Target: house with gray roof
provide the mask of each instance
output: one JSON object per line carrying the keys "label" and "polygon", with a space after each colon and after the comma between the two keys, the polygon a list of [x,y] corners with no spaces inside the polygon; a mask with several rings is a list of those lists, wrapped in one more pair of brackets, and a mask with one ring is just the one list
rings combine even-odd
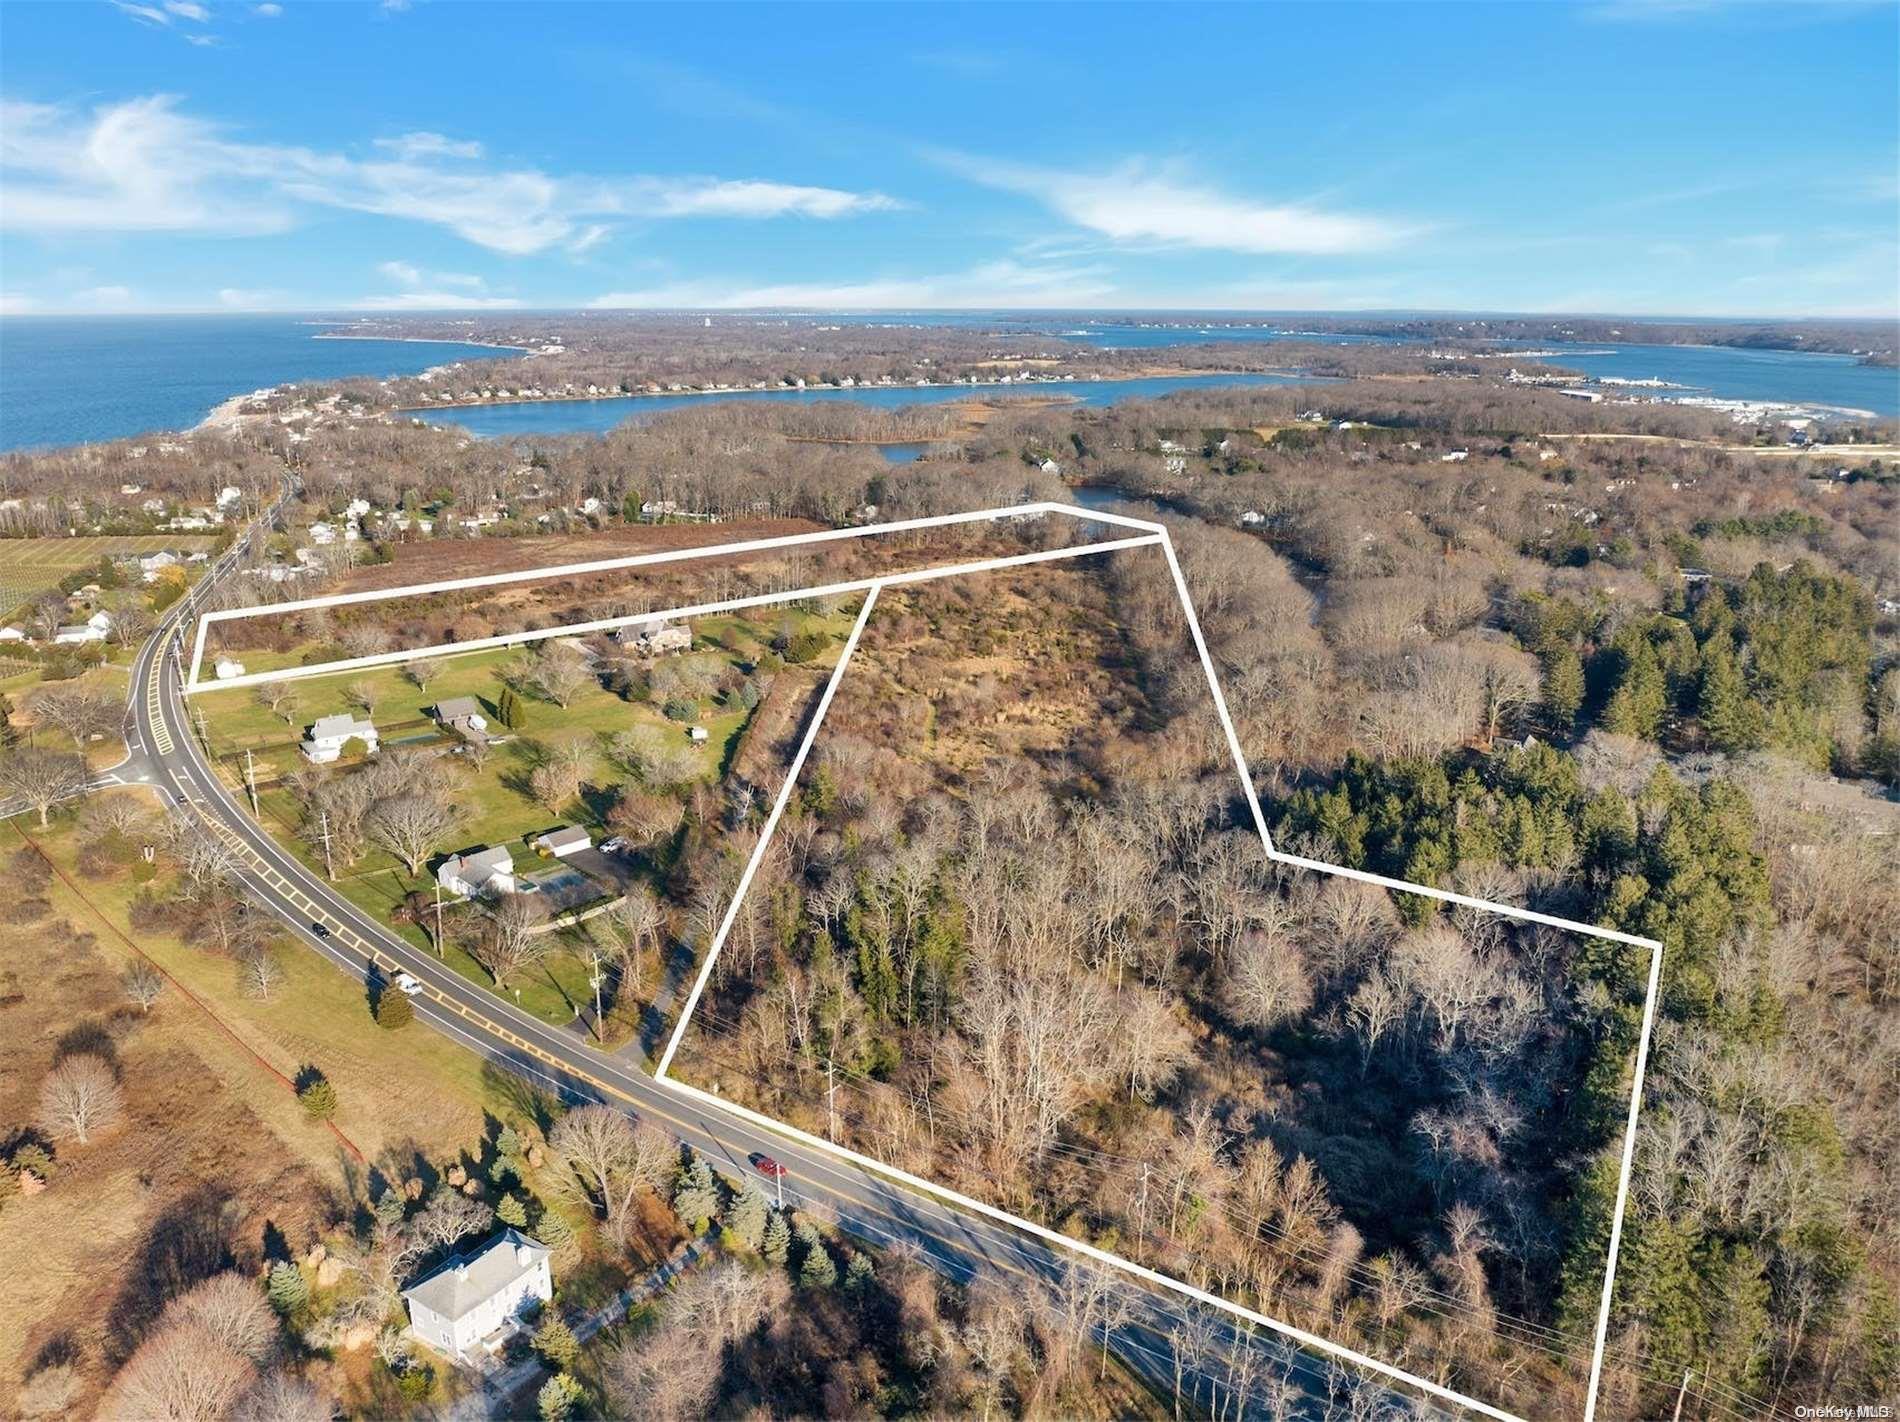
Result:
{"label": "house with gray roof", "polygon": [[376,754],[379,745],[377,729],[369,718],[357,718],[345,713],[320,718],[311,725],[299,748],[305,758],[313,763],[330,763],[338,760],[349,740],[361,740],[369,754]]}
{"label": "house with gray roof", "polygon": [[443,699],[434,708],[435,719],[446,730],[455,731],[469,741],[486,743],[492,739],[488,721],[482,712],[479,701],[473,695]]}
{"label": "house with gray roof", "polygon": [[470,1253],[458,1253],[402,1291],[415,1337],[453,1361],[469,1361],[482,1351],[491,1351],[537,1304],[551,1299],[550,1249],[513,1229],[505,1229],[498,1237]]}
{"label": "house with gray roof", "polygon": [[478,897],[486,893],[513,893],[516,889],[512,853],[507,846],[495,846],[449,857],[435,870],[438,880],[444,890],[462,897]]}

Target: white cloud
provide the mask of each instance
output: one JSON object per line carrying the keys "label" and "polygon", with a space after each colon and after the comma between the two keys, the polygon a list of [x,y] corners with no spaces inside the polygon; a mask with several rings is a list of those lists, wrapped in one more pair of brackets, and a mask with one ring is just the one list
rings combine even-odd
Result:
{"label": "white cloud", "polygon": [[284,13],[282,5],[275,3],[271,0],[267,0],[267,2],[254,5],[252,9],[254,15],[263,18],[274,18],[281,17]]}
{"label": "white cloud", "polygon": [[934,308],[1051,308],[1101,305],[1118,294],[1108,269],[1100,266],[1038,267],[1005,260],[982,264],[960,272],[876,277],[844,282],[802,282],[754,285],[701,280],[601,295],[588,304],[595,308],[671,309],[836,308],[869,309]]}
{"label": "white cloud", "polygon": [[431,157],[444,157],[478,159],[483,156],[484,148],[480,142],[454,140],[437,133],[421,131],[392,137],[374,139],[374,146],[393,152],[398,159],[409,160]]}
{"label": "white cloud", "polygon": [[463,288],[474,292],[486,289],[485,279],[477,275],[426,271],[411,263],[398,260],[391,260],[379,264],[377,270],[390,280],[407,287],[433,286]]}
{"label": "white cloud", "polygon": [[654,215],[673,217],[711,216],[741,218],[767,218],[790,215],[829,219],[876,211],[897,210],[905,205],[881,193],[858,193],[823,187],[793,185],[755,180],[724,180],[697,178],[681,180],[657,180],[633,186],[634,200],[648,199]]}
{"label": "white cloud", "polygon": [[378,310],[453,310],[508,309],[520,307],[523,303],[515,298],[488,296],[474,296],[465,291],[416,291],[361,297],[351,304],[355,309]]}
{"label": "white cloud", "polygon": [[0,315],[18,315],[27,313],[38,309],[40,303],[34,298],[22,293],[0,292]]}
{"label": "white cloud", "polygon": [[599,219],[846,217],[899,205],[884,195],[743,179],[559,176],[532,169],[490,169],[474,163],[481,145],[423,131],[384,140],[372,160],[302,147],[241,143],[216,125],[183,113],[173,95],[154,95],[102,106],[88,114],[37,104],[8,103],[0,111],[0,174],[8,191],[0,227],[36,231],[191,230],[230,233],[276,232],[290,225],[300,204],[373,213],[443,226],[480,246],[515,256],[572,243],[584,250],[605,235]]}
{"label": "white cloud", "polygon": [[187,0],[165,0],[163,7],[170,15],[197,23],[208,23],[211,17],[209,10],[203,5]]}
{"label": "white cloud", "polygon": [[268,309],[281,304],[282,299],[280,294],[272,291],[226,287],[219,290],[218,297],[221,306],[234,310],[251,310]]}
{"label": "white cloud", "polygon": [[111,284],[96,286],[75,292],[72,299],[77,305],[97,307],[123,307],[132,303],[134,294],[128,286]]}
{"label": "white cloud", "polygon": [[1347,254],[1390,247],[1414,230],[1388,220],[1320,210],[1299,204],[1273,204],[1230,196],[1135,160],[1101,174],[1051,170],[953,153],[936,153],[937,161],[976,183],[1033,198],[1069,222],[1125,245],[1213,249],[1253,254]]}

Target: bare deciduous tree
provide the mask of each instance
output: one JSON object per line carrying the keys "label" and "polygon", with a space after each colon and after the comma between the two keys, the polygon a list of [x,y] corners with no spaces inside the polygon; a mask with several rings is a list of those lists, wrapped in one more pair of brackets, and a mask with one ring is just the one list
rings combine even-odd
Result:
{"label": "bare deciduous tree", "polygon": [[170,1422],[223,1422],[255,1377],[251,1362],[222,1344],[204,1325],[190,1320],[166,1324],[143,1342],[119,1373],[101,1405],[99,1416],[118,1422],[149,1422],[158,1417]]}
{"label": "bare deciduous tree", "polygon": [[121,978],[122,990],[129,1001],[139,1006],[142,1012],[148,1012],[161,994],[164,984],[164,977],[153,965],[143,959],[138,959],[128,965]]}
{"label": "bare deciduous tree", "polygon": [[678,1147],[662,1131],[644,1123],[637,1125],[622,1112],[601,1104],[576,1109],[562,1118],[548,1138],[551,1149],[567,1169],[561,1184],[573,1195],[600,1211],[612,1236],[623,1240],[631,1221],[633,1204],[641,1190],[657,1190],[668,1178],[678,1159]]}
{"label": "bare deciduous tree", "polygon": [[65,1058],[52,1068],[42,1084],[39,1102],[39,1121],[55,1139],[74,1139],[81,1145],[88,1143],[92,1133],[112,1123],[123,1110],[123,1094],[111,1065],[97,1054],[79,1053]]}
{"label": "bare deciduous tree", "polygon": [[78,755],[27,746],[0,756],[0,790],[18,797],[38,812],[42,829],[47,825],[51,806],[84,791],[87,781],[85,763]]}
{"label": "bare deciduous tree", "polygon": [[460,819],[457,807],[448,799],[431,794],[410,792],[386,797],[371,804],[363,819],[370,840],[400,860],[411,877],[415,876],[423,863]]}
{"label": "bare deciduous tree", "polygon": [[467,920],[476,930],[468,951],[495,980],[497,987],[506,989],[509,979],[545,956],[549,949],[548,938],[535,932],[542,920],[542,909],[531,896],[508,894],[502,896],[490,914]]}

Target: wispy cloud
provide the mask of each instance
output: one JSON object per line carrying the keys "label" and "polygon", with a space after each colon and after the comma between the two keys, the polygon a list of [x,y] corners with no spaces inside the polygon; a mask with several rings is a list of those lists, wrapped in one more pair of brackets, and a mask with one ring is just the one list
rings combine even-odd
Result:
{"label": "wispy cloud", "polygon": [[1056,308],[1100,304],[1116,296],[1115,282],[1109,269],[1100,265],[1060,267],[1026,265],[1004,259],[949,273],[876,276],[856,280],[749,284],[737,281],[698,280],[603,294],[588,304],[596,308],[687,309],[823,308],[828,309],[970,308]]}
{"label": "wispy cloud", "polygon": [[39,309],[39,302],[24,293],[0,292],[0,316],[26,314]]}
{"label": "wispy cloud", "polygon": [[480,159],[484,153],[484,146],[478,141],[452,139],[437,133],[424,131],[374,139],[374,146],[392,153],[400,160],[410,161],[433,157],[468,159]]}
{"label": "wispy cloud", "polygon": [[1174,169],[1134,159],[1103,172],[1062,171],[940,150],[930,156],[969,181],[1034,199],[1066,221],[1123,245],[1210,249],[1252,254],[1348,254],[1389,248],[1419,229],[1414,225],[1289,203],[1276,203],[1229,195],[1176,173]]}
{"label": "wispy cloud", "polygon": [[301,206],[319,206],[372,213],[443,226],[476,245],[517,256],[571,244],[583,248],[600,242],[611,220],[844,218],[901,206],[885,195],[746,178],[558,175],[536,169],[485,167],[480,143],[416,131],[376,142],[373,158],[294,146],[247,143],[182,110],[175,95],[151,95],[80,113],[47,105],[8,103],[0,113],[0,171],[9,192],[0,227],[20,230],[270,232],[292,226]]}

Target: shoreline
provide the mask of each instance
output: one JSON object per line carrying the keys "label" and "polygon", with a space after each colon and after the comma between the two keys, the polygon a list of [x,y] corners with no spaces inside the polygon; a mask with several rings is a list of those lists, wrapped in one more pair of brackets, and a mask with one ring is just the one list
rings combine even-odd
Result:
{"label": "shoreline", "polygon": [[[962,389],[988,391],[1039,386],[1054,387],[1049,391],[1025,389],[1025,397],[1064,402],[1081,398],[1060,393],[1064,386],[1088,383],[1120,383],[1156,379],[1189,379],[1203,377],[1264,377],[1277,380],[1329,379],[1298,370],[1236,371],[1182,371],[1177,369],[1122,375],[1085,376],[1072,381],[948,381],[901,385],[865,385],[851,388],[828,385],[814,386],[801,390],[783,387],[644,391],[533,397],[514,397],[390,408],[392,414],[416,414],[509,405],[594,402],[695,396],[733,398],[780,396],[823,393],[849,397],[861,391]],[[975,395],[971,398],[995,398],[987,395]]]}
{"label": "shoreline", "polygon": [[535,348],[500,343],[450,338],[418,337],[366,334],[343,331],[320,331],[309,338],[313,340],[356,340],[439,345],[458,345],[505,351],[514,351],[529,355],[539,354]]}

